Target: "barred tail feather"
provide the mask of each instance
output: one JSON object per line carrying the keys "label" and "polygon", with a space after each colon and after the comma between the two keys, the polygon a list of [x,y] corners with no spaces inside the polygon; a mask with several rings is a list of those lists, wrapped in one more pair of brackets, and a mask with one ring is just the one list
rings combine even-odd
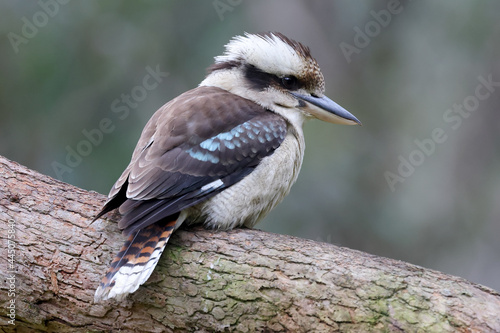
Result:
{"label": "barred tail feather", "polygon": [[152,273],[173,231],[176,223],[176,219],[170,220],[164,220],[149,226],[129,236],[127,241],[113,260],[107,273],[101,282],[95,293],[94,300],[96,302],[113,298],[121,300],[138,289],[140,285],[146,282]]}

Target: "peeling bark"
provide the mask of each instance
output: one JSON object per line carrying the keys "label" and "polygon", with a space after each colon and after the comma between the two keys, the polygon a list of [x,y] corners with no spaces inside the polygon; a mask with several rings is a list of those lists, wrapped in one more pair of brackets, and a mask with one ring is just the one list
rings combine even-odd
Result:
{"label": "peeling bark", "polygon": [[[93,294],[110,261],[125,240],[114,221],[116,216],[90,223],[106,199],[103,195],[83,190],[40,174],[0,156],[0,269],[2,276],[0,299],[0,330],[7,332],[51,331],[56,332],[120,331],[171,332],[195,331],[284,332],[382,331],[411,332],[500,332],[500,295],[495,291],[459,278],[405,263],[327,244],[254,230],[242,229],[225,232],[216,232],[195,228],[177,231],[170,241],[156,270],[147,283],[123,302],[109,301],[99,304],[93,304]],[[13,266],[8,255],[9,235],[14,235],[15,252]],[[13,298],[15,302],[15,325],[9,324],[9,305]],[[11,297],[10,279],[12,267],[15,271],[15,296]]]}

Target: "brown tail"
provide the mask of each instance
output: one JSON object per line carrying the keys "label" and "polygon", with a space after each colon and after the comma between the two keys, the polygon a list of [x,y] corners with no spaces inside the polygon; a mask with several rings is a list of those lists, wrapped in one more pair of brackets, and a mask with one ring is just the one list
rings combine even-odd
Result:
{"label": "brown tail", "polygon": [[97,289],[94,298],[95,302],[112,298],[123,299],[126,295],[135,291],[147,280],[153,271],[173,231],[177,219],[171,220],[166,219],[149,226],[131,235],[111,263],[110,268]]}

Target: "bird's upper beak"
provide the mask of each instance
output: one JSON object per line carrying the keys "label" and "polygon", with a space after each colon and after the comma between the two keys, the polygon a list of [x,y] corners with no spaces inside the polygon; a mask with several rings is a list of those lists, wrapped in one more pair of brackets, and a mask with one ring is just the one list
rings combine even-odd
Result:
{"label": "bird's upper beak", "polygon": [[321,97],[316,97],[311,95],[307,95],[291,92],[291,94],[300,100],[305,102],[305,106],[300,107],[311,114],[315,117],[321,120],[336,124],[353,125],[357,124],[361,125],[361,123],[356,117],[339,105],[332,100],[325,96]]}

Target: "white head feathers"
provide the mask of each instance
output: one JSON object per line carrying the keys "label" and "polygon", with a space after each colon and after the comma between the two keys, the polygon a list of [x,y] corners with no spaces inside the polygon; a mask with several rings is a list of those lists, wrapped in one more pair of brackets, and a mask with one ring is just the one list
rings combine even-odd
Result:
{"label": "white head feathers", "polygon": [[278,75],[284,75],[294,73],[304,73],[312,65],[317,67],[317,63],[312,57],[308,48],[299,43],[294,41],[279,33],[253,34],[245,33],[245,36],[236,36],[225,46],[226,50],[223,55],[215,57],[215,63],[240,62],[242,61],[251,65],[258,66],[261,71]]}

